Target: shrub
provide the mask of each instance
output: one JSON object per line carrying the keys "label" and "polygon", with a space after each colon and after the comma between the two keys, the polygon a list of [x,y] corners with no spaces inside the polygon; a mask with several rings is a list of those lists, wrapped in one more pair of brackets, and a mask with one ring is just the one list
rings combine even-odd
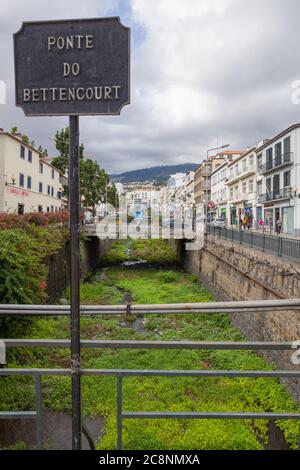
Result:
{"label": "shrub", "polygon": [[24,215],[20,215],[11,213],[0,213],[0,231],[5,230],[23,228],[29,225],[40,226],[46,226],[49,224],[68,224],[69,215],[68,211],[64,210],[65,211],[55,212],[50,213],[37,212],[28,213]]}
{"label": "shrub", "polygon": [[171,271],[163,271],[157,273],[157,276],[162,283],[169,283],[176,282],[179,280],[179,276],[177,272]]}

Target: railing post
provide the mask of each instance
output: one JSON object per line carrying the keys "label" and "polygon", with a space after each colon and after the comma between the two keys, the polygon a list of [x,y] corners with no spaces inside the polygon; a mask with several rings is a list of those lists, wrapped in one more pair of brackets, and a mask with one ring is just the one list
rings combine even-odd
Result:
{"label": "railing post", "polygon": [[118,450],[122,450],[123,445],[122,440],[122,376],[118,376],[117,381],[117,446]]}
{"label": "railing post", "polygon": [[251,231],[250,239],[251,241],[251,248],[253,248],[253,232]]}
{"label": "railing post", "polygon": [[43,447],[43,427],[42,406],[42,399],[41,380],[41,376],[36,374],[35,379],[35,396],[36,418],[36,445],[37,449],[41,450]]}
{"label": "railing post", "polygon": [[242,246],[243,242],[243,232],[244,231],[240,230],[240,243]]}
{"label": "railing post", "polygon": [[263,234],[263,252],[265,252],[265,234]]}
{"label": "railing post", "polygon": [[281,238],[279,234],[278,237],[278,257],[281,257],[282,255],[282,236]]}

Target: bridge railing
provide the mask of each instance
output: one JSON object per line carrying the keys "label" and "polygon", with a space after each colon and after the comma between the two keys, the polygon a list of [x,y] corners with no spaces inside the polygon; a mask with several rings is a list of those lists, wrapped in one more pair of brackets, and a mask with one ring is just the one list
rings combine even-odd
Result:
{"label": "bridge railing", "polygon": [[[125,419],[221,419],[263,419],[272,420],[285,419],[300,420],[300,412],[289,413],[253,412],[185,412],[153,411],[149,412],[139,411],[132,412],[123,410],[123,377],[228,377],[233,378],[238,377],[261,378],[259,377],[300,379],[300,370],[294,370],[147,370],[125,369],[91,369],[81,368],[81,376],[113,376],[117,378],[117,423],[116,432],[118,449],[123,449],[122,427]],[[120,315],[131,313],[136,315],[155,314],[190,314],[241,313],[259,313],[279,311],[292,312],[300,310],[300,299],[285,300],[197,303],[189,304],[135,305],[93,306],[81,306],[81,315]],[[184,349],[207,350],[241,350],[264,351],[277,350],[294,352],[292,341],[278,341],[266,342],[262,341],[246,342],[164,341],[112,340],[81,340],[81,348],[138,349]],[[30,376],[34,378],[35,384],[35,410],[29,411],[0,411],[0,419],[12,419],[21,418],[36,419],[36,446],[39,450],[44,447],[43,427],[42,378],[46,376],[72,376],[72,367],[66,369],[52,368],[0,368],[0,376]],[[0,305],[0,316],[37,316],[70,315],[70,306],[42,305]],[[26,348],[45,347],[70,347],[70,341],[63,339],[3,339],[7,348],[22,347]],[[82,430],[92,449],[94,444],[87,430],[84,426]]]}
{"label": "bridge railing", "polygon": [[291,238],[282,236],[271,235],[264,233],[253,232],[252,230],[241,230],[230,228],[219,227],[208,224],[207,227],[207,234],[229,241],[238,243],[244,245],[278,256],[296,260],[300,260],[300,239]]}

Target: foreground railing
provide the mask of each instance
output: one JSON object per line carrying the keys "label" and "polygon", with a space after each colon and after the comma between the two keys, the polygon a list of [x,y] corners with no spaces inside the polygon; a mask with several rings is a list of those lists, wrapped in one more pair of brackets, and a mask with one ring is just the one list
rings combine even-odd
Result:
{"label": "foreground railing", "polygon": [[[258,378],[263,377],[300,379],[300,370],[164,370],[98,369],[80,369],[81,376],[113,376],[117,378],[117,433],[118,450],[123,448],[122,430],[123,420],[130,419],[263,419],[271,420],[286,419],[300,420],[300,412],[295,413],[247,412],[172,412],[153,411],[149,412],[139,411],[132,412],[123,410],[123,377],[223,377],[234,378],[239,377]],[[300,305],[300,299],[288,300],[204,303],[186,304],[94,306],[81,306],[81,315],[120,315],[131,313],[139,315],[150,314],[181,314],[250,313],[256,312],[262,314],[269,311],[299,311]],[[81,348],[142,349],[248,350],[258,351],[269,350],[294,351],[292,342],[288,341],[282,342],[278,341],[270,342],[257,341],[251,342],[162,341],[110,340],[81,340]],[[18,411],[0,411],[0,419],[12,419],[23,418],[36,420],[36,445],[39,450],[44,447],[43,425],[42,378],[46,376],[72,376],[72,369],[66,369],[2,368],[0,372],[0,376],[30,376],[34,378],[35,384],[35,410],[22,412]],[[51,316],[70,315],[70,306],[8,305],[1,304],[0,309],[0,315],[22,316],[35,315]],[[70,340],[50,339],[3,339],[7,348],[22,347],[26,348],[43,347],[59,347],[66,348],[70,346]],[[83,428],[83,433],[87,438],[92,449],[94,445],[87,429]]]}

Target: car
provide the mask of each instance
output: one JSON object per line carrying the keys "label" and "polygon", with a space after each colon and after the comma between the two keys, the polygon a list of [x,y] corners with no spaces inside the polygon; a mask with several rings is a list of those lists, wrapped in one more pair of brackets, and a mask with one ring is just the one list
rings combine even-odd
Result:
{"label": "car", "polygon": [[216,219],[212,222],[212,224],[215,228],[216,227],[222,228],[226,228],[226,222],[225,220],[221,218],[218,218]]}

